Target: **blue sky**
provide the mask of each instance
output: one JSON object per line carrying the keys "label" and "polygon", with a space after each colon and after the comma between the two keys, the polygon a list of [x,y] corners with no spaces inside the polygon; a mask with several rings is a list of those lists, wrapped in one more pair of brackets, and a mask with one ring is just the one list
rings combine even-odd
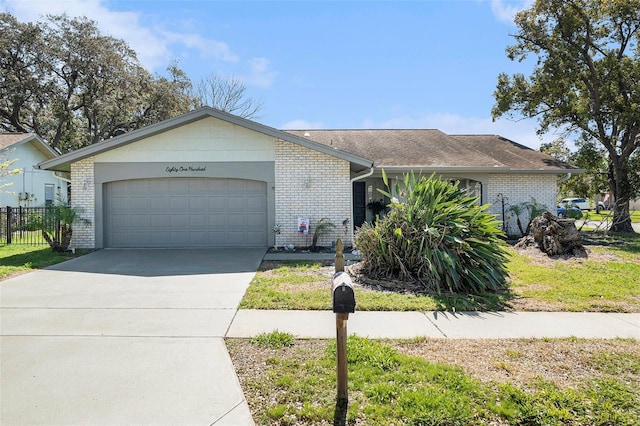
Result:
{"label": "blue sky", "polygon": [[161,73],[170,61],[176,60],[194,82],[211,73],[242,78],[250,97],[261,99],[264,105],[259,122],[279,129],[334,128],[436,128],[451,134],[485,133],[499,134],[536,149],[543,142],[553,140],[554,134],[546,135],[542,141],[535,133],[536,124],[533,120],[491,122],[490,113],[498,72],[531,72],[533,62],[513,63],[507,59],[504,51],[516,29],[512,21],[515,12],[530,5],[530,0],[402,1],[301,1],[281,2],[271,1],[137,0],[0,0],[0,10],[9,12],[22,21],[34,21],[46,13],[84,15],[96,21],[103,32],[126,40],[137,53],[143,65],[153,72]]}

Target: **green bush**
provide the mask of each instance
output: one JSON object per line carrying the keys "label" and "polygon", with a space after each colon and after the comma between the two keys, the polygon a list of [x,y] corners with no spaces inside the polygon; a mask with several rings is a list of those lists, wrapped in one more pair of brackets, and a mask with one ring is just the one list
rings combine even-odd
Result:
{"label": "green bush", "polygon": [[[364,224],[355,235],[355,245],[362,253],[363,269],[368,276],[375,279],[391,279],[421,283],[426,291],[458,293],[496,291],[503,288],[507,274],[505,266],[507,253],[499,223],[494,216],[486,212],[487,206],[478,206],[476,197],[470,197],[465,191],[434,176],[417,178],[412,173],[405,176],[403,183],[396,186],[396,191],[404,200],[392,199],[389,214],[372,224]],[[383,170],[383,180],[389,189],[387,177]],[[391,191],[382,193],[391,199]]]}

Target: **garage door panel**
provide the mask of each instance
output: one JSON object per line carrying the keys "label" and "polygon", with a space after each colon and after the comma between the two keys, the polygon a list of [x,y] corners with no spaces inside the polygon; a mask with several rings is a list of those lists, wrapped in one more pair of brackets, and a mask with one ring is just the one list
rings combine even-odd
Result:
{"label": "garage door panel", "polygon": [[155,229],[167,229],[170,225],[170,218],[164,215],[159,215],[153,214],[149,216],[149,222],[151,227]]}
{"label": "garage door panel", "polygon": [[163,210],[165,207],[167,203],[167,197],[165,196],[150,196],[148,197],[147,198],[147,208],[153,210]]}
{"label": "garage door panel", "polygon": [[188,193],[189,189],[189,183],[190,183],[188,179],[172,179],[168,181],[169,183],[169,192],[172,194],[184,194]]}
{"label": "garage door panel", "polygon": [[127,198],[119,197],[112,197],[111,201],[111,205],[112,211],[116,211],[121,210],[128,211],[130,207],[129,201],[131,201]]}
{"label": "garage door panel", "polygon": [[162,247],[166,246],[167,242],[166,232],[154,232],[156,233],[152,233],[148,234],[146,241],[148,242],[147,246],[152,247]]}
{"label": "garage door panel", "polygon": [[208,216],[208,223],[210,227],[215,228],[221,228],[226,226],[227,215],[223,213],[213,214],[210,213]]}
{"label": "garage door panel", "polygon": [[265,209],[265,200],[263,197],[255,196],[247,196],[245,205],[246,211],[251,212],[263,212]]}
{"label": "garage door panel", "polygon": [[206,196],[201,196],[197,197],[190,197],[189,200],[189,208],[191,211],[195,210],[206,211],[207,209],[207,200]]}
{"label": "garage door panel", "polygon": [[212,195],[208,197],[208,210],[216,212],[224,212],[227,210],[226,201],[226,197],[219,195]]}
{"label": "garage door panel", "polygon": [[170,224],[169,226],[173,229],[181,230],[185,230],[188,228],[188,224],[189,216],[186,214],[179,214],[181,215],[174,214],[169,217]]}
{"label": "garage door panel", "polygon": [[203,247],[207,245],[207,241],[208,239],[206,233],[202,232],[189,232],[189,245],[194,246],[203,246]]}
{"label": "garage door panel", "polygon": [[105,234],[107,247],[222,247],[243,246],[264,247],[268,243],[266,186],[264,182],[234,179],[192,178],[161,178],[107,183],[105,210]]}
{"label": "garage door panel", "polygon": [[207,182],[207,190],[211,193],[226,193],[227,191],[227,184],[226,180],[220,179],[208,179]]}
{"label": "garage door panel", "polygon": [[250,192],[261,193],[264,189],[264,183],[262,182],[256,181],[252,181],[246,180],[248,181],[244,181],[245,189],[246,192]]}
{"label": "garage door panel", "polygon": [[129,216],[125,215],[113,214],[111,217],[111,223],[114,229],[119,229],[128,228],[129,226]]}
{"label": "garage door panel", "polygon": [[258,213],[249,213],[245,215],[246,219],[247,226],[259,229],[261,229],[266,226],[266,215]]}
{"label": "garage door panel", "polygon": [[227,192],[246,192],[247,190],[247,181],[241,180],[228,180],[227,183],[227,189],[226,187]]}
{"label": "garage door panel", "polygon": [[187,201],[188,203],[188,198],[184,196],[180,195],[171,195],[167,198],[169,203],[167,203],[169,210],[177,212],[183,212],[188,206]]}
{"label": "garage door panel", "polygon": [[193,214],[189,215],[189,229],[198,228],[199,228],[199,232],[206,232],[207,226],[207,216],[204,214]]}
{"label": "garage door panel", "polygon": [[264,237],[263,233],[258,231],[254,232],[248,232],[246,233],[246,237],[247,245],[252,246],[259,246]]}
{"label": "garage door panel", "polygon": [[228,244],[231,246],[237,246],[245,244],[246,238],[246,232],[244,231],[231,231],[227,233]]}
{"label": "garage door panel", "polygon": [[246,211],[245,210],[245,198],[242,196],[231,196],[227,198],[227,211],[240,212]]}
{"label": "garage door panel", "polygon": [[147,215],[131,215],[129,221],[129,226],[142,230],[147,229],[151,229],[149,218]]}
{"label": "garage door panel", "polygon": [[227,225],[231,227],[242,228],[246,226],[246,220],[244,215],[232,215],[230,216],[229,216],[227,221]]}
{"label": "garage door panel", "polygon": [[140,196],[133,198],[130,201],[130,210],[135,211],[147,211],[149,207],[148,197]]}

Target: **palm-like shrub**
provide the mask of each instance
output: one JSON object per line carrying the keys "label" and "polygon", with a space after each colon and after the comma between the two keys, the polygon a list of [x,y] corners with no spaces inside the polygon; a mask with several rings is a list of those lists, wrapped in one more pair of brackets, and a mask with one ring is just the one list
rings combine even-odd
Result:
{"label": "palm-like shrub", "polygon": [[75,222],[90,223],[90,221],[80,217],[81,209],[69,206],[67,202],[59,198],[55,204],[45,207],[44,214],[32,223],[41,230],[44,239],[50,246],[53,251],[60,252],[66,251],[70,244],[72,236],[72,224]]}
{"label": "palm-like shrub", "polygon": [[[420,283],[426,291],[455,293],[495,291],[503,287],[507,273],[505,267],[507,252],[499,222],[485,210],[488,206],[478,206],[476,197],[470,197],[465,191],[434,176],[417,178],[412,173],[405,176],[404,181],[396,186],[396,192],[405,199],[401,202],[392,198],[389,214],[374,224],[364,224],[355,236],[355,244],[362,253],[363,271],[372,279],[390,279]],[[389,189],[387,177],[383,170],[383,180]],[[390,193],[383,193],[390,198]]]}

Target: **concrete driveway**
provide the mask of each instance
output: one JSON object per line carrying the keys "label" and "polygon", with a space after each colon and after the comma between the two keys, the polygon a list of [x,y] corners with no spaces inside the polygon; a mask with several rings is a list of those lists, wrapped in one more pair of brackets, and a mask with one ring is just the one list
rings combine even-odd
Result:
{"label": "concrete driveway", "polygon": [[0,421],[1,425],[48,424],[150,424],[237,425],[254,424],[223,341],[237,307],[265,252],[261,249],[203,250],[108,249],[99,251],[58,265],[0,282]]}

